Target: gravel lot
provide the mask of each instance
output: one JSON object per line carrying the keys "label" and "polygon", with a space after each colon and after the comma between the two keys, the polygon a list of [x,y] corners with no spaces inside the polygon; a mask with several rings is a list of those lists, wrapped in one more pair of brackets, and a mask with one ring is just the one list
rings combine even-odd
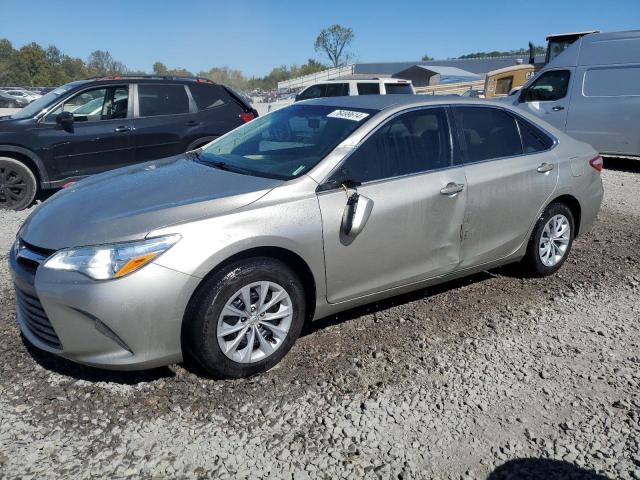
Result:
{"label": "gravel lot", "polygon": [[509,269],[494,271],[358,309],[312,325],[277,369],[245,381],[212,381],[196,369],[180,365],[138,373],[107,372],[78,366],[25,346],[15,324],[14,297],[4,255],[26,213],[0,213],[0,339],[0,476],[26,478],[90,477],[271,478],[325,478],[348,477],[385,478],[640,478],[640,170],[636,163],[618,163],[603,173],[606,191],[604,205],[593,231],[576,242],[572,254],[559,274],[548,279],[522,280]]}

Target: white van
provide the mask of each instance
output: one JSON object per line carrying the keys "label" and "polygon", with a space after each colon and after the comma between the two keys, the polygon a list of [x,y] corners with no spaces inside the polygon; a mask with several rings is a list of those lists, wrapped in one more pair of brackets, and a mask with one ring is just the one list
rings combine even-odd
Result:
{"label": "white van", "polygon": [[589,143],[602,154],[609,156],[640,158],[640,30],[633,31],[589,34],[576,41],[547,65],[518,92],[508,97],[506,101],[534,114],[577,139]]}
{"label": "white van", "polygon": [[416,94],[411,81],[407,80],[391,78],[376,78],[374,79],[351,79],[323,81],[310,86],[301,91],[295,98],[295,101],[324,97],[368,95],[403,94]]}

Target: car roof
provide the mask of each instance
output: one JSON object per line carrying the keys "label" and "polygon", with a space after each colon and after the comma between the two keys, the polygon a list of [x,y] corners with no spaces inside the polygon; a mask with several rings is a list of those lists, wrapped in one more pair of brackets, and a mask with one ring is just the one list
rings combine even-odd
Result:
{"label": "car roof", "polygon": [[335,79],[320,81],[313,85],[323,84],[344,83],[354,81],[352,82],[365,83],[378,83],[382,82],[389,83],[394,83],[407,84],[412,83],[408,80],[389,77],[374,77],[369,76],[365,77],[347,77]]}
{"label": "car roof", "polygon": [[454,95],[439,95],[435,96],[402,94],[391,94],[389,95],[365,95],[333,97],[323,97],[315,99],[305,100],[298,102],[298,104],[331,106],[336,107],[370,109],[380,111],[392,107],[407,107],[424,105],[451,104],[465,104],[488,105],[504,107],[504,104],[485,100],[481,100],[471,99]]}

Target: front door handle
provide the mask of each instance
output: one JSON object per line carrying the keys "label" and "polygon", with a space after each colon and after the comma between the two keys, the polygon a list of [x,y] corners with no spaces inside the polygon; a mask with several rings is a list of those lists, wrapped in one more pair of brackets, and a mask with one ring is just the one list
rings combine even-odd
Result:
{"label": "front door handle", "polygon": [[544,162],[539,166],[537,168],[537,172],[542,173],[546,173],[554,169],[554,166],[555,165]]}
{"label": "front door handle", "polygon": [[119,126],[114,129],[115,132],[126,132],[131,130],[131,128],[127,126]]}
{"label": "front door handle", "polygon": [[553,106],[551,110],[555,112],[557,111],[561,111],[565,109],[564,108],[563,106]]}
{"label": "front door handle", "polygon": [[200,122],[195,121],[191,120],[191,121],[184,122],[186,126],[196,126],[200,124]]}
{"label": "front door handle", "polygon": [[460,192],[464,189],[464,184],[459,184],[452,182],[450,182],[444,187],[440,190],[440,193],[444,195],[453,196]]}

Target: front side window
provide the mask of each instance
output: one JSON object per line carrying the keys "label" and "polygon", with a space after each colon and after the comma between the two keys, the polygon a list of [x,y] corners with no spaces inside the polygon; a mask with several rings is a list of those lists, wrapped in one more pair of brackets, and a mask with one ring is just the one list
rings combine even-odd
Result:
{"label": "front side window", "polygon": [[566,96],[569,84],[570,74],[569,70],[552,70],[544,73],[527,88],[523,93],[523,97],[521,101],[529,102],[538,101],[554,101],[562,99]]}
{"label": "front side window", "polygon": [[507,95],[511,91],[513,82],[513,76],[508,76],[497,80],[496,85],[496,89],[495,93],[499,95]]}
{"label": "front side window", "polygon": [[358,128],[365,124],[377,111],[366,109],[342,109],[338,107],[314,105],[296,104],[253,120],[208,145],[198,154],[201,163],[246,174],[286,180],[297,177],[309,171],[340,143]]}
{"label": "front side window", "polygon": [[46,110],[52,106],[58,99],[72,89],[88,82],[85,80],[70,83],[54,89],[50,91],[45,95],[39,98],[24,108],[15,113],[12,117],[18,119],[29,118]]}
{"label": "front side window", "polygon": [[370,83],[358,83],[357,85],[358,95],[376,95],[380,94],[380,87],[378,83],[368,82]]}
{"label": "front side window", "polygon": [[518,155],[522,154],[522,145],[514,117],[499,109],[487,107],[455,107],[457,125],[461,130],[464,138],[465,154],[466,163]]}
{"label": "front side window", "polygon": [[84,91],[66,100],[47,115],[45,121],[50,123],[55,122],[55,117],[60,113],[64,111],[72,113],[76,122],[92,122],[104,120],[123,119],[127,117],[128,107],[128,87],[124,86],[108,86]]}
{"label": "front side window", "polygon": [[314,85],[306,89],[298,96],[298,100],[303,100],[317,98],[325,96],[326,86],[325,84],[317,84],[319,85]]}
{"label": "front side window", "polygon": [[451,163],[451,155],[448,124],[444,108],[429,108],[409,112],[393,118],[376,131],[353,153],[349,156],[339,171],[338,175],[346,175],[349,179],[362,183],[449,167]]}
{"label": "front side window", "polygon": [[328,97],[345,96],[349,95],[349,83],[331,83],[326,85],[326,95],[324,95]]}
{"label": "front side window", "polygon": [[138,89],[139,116],[143,117],[165,115],[171,115],[189,113],[189,100],[184,85],[178,84],[139,84]]}

